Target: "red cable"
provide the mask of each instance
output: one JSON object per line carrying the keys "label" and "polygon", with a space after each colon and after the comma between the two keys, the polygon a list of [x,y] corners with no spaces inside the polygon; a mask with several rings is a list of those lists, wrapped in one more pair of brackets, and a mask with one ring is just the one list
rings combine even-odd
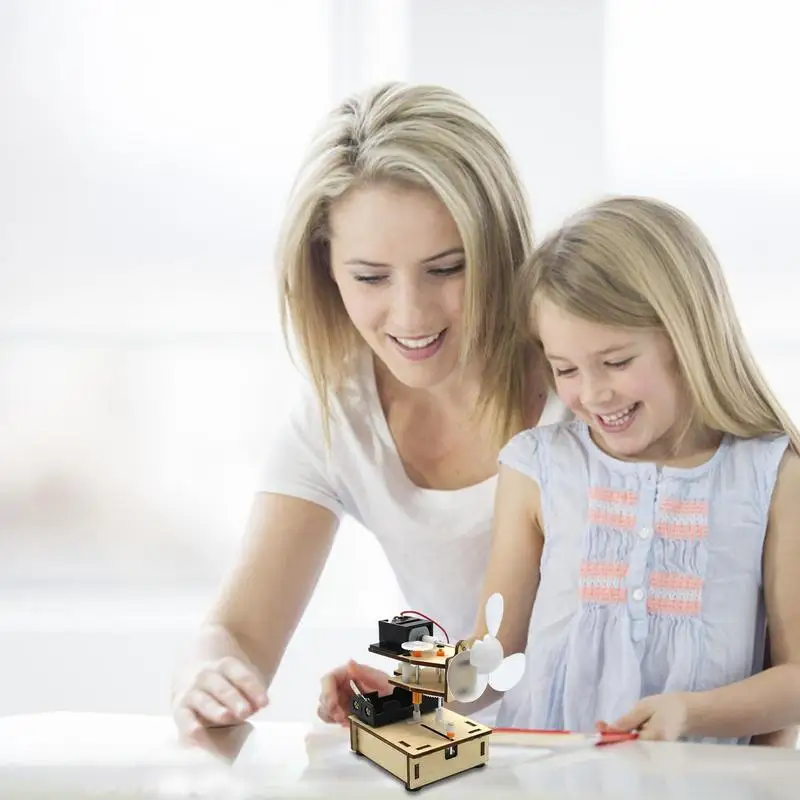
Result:
{"label": "red cable", "polygon": [[413,614],[425,619],[431,622],[441,630],[445,637],[447,643],[449,644],[449,637],[446,630],[437,621],[426,615],[420,612],[413,610],[407,610],[400,612],[400,616],[404,616],[407,614]]}

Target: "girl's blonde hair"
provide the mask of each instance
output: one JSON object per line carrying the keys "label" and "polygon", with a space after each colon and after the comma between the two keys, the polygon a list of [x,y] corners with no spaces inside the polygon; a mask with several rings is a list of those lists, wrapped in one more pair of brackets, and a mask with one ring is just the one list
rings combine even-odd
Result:
{"label": "girl's blonde hair", "polygon": [[664,202],[638,197],[614,197],[597,203],[573,217],[563,227],[546,238],[519,274],[521,313],[529,331],[536,337],[536,307],[538,298],[546,298],[564,310],[589,321],[616,327],[663,329],[671,340],[682,380],[692,402],[693,411],[684,431],[696,425],[742,437],[787,433],[795,450],[800,450],[800,435],[784,409],[780,406],[761,373],[743,335],[721,267],[707,239],[686,215]]}
{"label": "girl's blonde hair", "polygon": [[349,319],[330,271],[328,218],[331,204],[351,189],[377,181],[431,189],[449,211],[459,231],[466,259],[462,363],[478,363],[481,371],[481,410],[487,413],[499,445],[522,427],[522,412],[529,362],[513,321],[514,272],[530,254],[533,240],[527,198],[506,148],[491,124],[458,94],[438,86],[391,83],[379,85],[345,100],[327,116],[304,160],[292,190],[278,242],[277,255],[282,300],[281,323],[288,344],[290,328],[320,398],[327,436],[330,392],[337,390],[352,371],[352,357],[363,343]]}

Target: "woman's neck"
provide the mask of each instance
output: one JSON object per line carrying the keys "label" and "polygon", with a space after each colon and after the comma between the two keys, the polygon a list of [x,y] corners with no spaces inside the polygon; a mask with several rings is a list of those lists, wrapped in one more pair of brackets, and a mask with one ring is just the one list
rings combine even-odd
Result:
{"label": "woman's neck", "polygon": [[[412,417],[435,424],[465,426],[472,426],[475,432],[487,436],[487,441],[493,437],[489,420],[481,415],[481,371],[476,367],[452,376],[437,386],[429,388],[410,387],[398,380],[379,358],[373,356],[375,381],[381,406],[387,418]],[[535,427],[539,422],[549,396],[547,365],[532,357],[529,362],[521,399],[521,422],[523,428]]]}
{"label": "woman's neck", "polygon": [[397,379],[380,359],[375,358],[375,374],[379,397],[385,410],[397,405],[421,411],[435,411],[446,417],[462,418],[472,416],[477,408],[480,391],[480,377],[477,370],[467,370],[452,375],[441,383],[429,388],[410,387]]}
{"label": "woman's neck", "polygon": [[409,480],[421,489],[456,490],[479,484],[496,472],[496,456],[483,420],[477,417],[479,382],[462,377],[431,389],[409,387],[401,383],[379,362],[374,366],[379,399],[400,460]]}

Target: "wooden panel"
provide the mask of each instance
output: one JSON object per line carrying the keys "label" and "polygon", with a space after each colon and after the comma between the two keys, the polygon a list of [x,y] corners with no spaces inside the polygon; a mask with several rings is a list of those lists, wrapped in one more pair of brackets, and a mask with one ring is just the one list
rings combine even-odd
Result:
{"label": "wooden panel", "polygon": [[[453,744],[453,748],[457,748],[453,757],[447,758],[447,748],[436,751],[420,758],[419,776],[415,777],[414,766],[410,768],[408,785],[409,789],[415,789],[487,763],[488,759],[488,741],[490,734],[486,733],[479,738]],[[481,743],[485,743],[483,755],[481,753]]]}
{"label": "wooden panel", "polygon": [[447,660],[455,655],[455,647],[450,645],[444,645],[444,656],[439,656],[435,655],[436,649],[427,652],[418,658],[403,654],[398,654],[392,651],[382,648],[377,643],[369,646],[368,651],[397,660],[425,666],[446,666]]}
{"label": "wooden panel", "polygon": [[408,759],[406,755],[390,743],[375,735],[380,729],[371,730],[357,725],[357,751],[378,765],[382,767],[406,783],[408,778]]}
{"label": "wooden panel", "polygon": [[413,722],[406,720],[375,728],[365,724],[353,716],[349,717],[352,726],[354,724],[389,743],[399,750],[414,757],[426,752],[431,752],[443,749],[452,743],[445,735],[445,726],[447,722],[453,722],[455,737],[452,741],[459,742],[465,741],[492,733],[490,728],[444,708],[444,725],[436,726],[436,711],[422,715],[420,722]]}
{"label": "wooden panel", "polygon": [[[375,728],[363,723],[353,715],[349,717],[351,729],[357,728],[357,748],[360,753],[399,778],[411,789],[425,785],[486,763],[488,759],[488,742],[492,729],[447,709],[443,709],[444,720],[441,725],[436,725],[436,711],[423,715],[419,723],[406,720]],[[454,739],[448,738],[445,733],[448,722],[453,724]],[[450,752],[455,752],[454,757],[447,757]],[[481,743],[485,745],[481,754]]]}

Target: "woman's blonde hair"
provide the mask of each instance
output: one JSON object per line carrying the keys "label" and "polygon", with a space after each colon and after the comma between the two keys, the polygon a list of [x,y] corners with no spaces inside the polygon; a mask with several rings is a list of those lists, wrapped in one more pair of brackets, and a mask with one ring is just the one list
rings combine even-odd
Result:
{"label": "woman's blonde hair", "polygon": [[613,197],[599,202],[574,216],[560,229],[547,237],[519,273],[519,310],[529,331],[536,337],[536,308],[538,299],[545,298],[566,311],[587,320],[615,327],[663,329],[672,343],[680,375],[691,401],[692,413],[684,432],[697,425],[743,437],[786,433],[796,451],[800,449],[798,431],[773,394],[760,371],[743,335],[722,270],[707,239],[686,215],[666,203],[642,197]]}
{"label": "woman's blonde hair", "polygon": [[363,344],[346,312],[330,271],[328,216],[332,202],[353,188],[377,181],[430,189],[450,212],[460,234],[466,260],[462,363],[477,363],[481,370],[481,411],[487,412],[499,444],[522,426],[522,411],[529,365],[514,326],[512,297],[515,271],[531,253],[533,241],[527,198],[506,148],[491,124],[457,93],[438,86],[392,83],[379,85],[345,100],[328,115],[311,145],[294,184],[279,237],[277,254],[282,302],[281,321],[288,344],[291,330],[320,398],[327,436],[330,391],[336,391],[352,370],[352,357]]}

